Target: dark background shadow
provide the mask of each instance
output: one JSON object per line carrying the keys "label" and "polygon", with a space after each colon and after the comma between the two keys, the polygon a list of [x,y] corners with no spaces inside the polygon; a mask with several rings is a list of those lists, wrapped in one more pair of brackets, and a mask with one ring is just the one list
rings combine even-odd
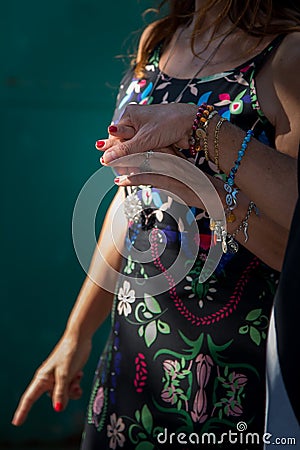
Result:
{"label": "dark background shadow", "polygon": [[[39,446],[46,442],[75,438],[75,449],[81,433],[94,367],[105,342],[109,328],[108,321],[95,336],[93,353],[85,371],[83,383],[84,395],[81,400],[70,404],[66,412],[59,414],[53,413],[49,398],[45,396],[34,407],[26,424],[18,430],[9,423],[20,396],[38,366],[50,351],[62,333],[67,318],[85,275],[76,257],[72,244],[71,223],[74,204],[83,184],[99,167],[99,154],[94,147],[95,140],[106,136],[106,130],[112,116],[118,84],[127,66],[116,55],[126,53],[126,41],[132,50],[139,33],[131,35],[132,31],[141,29],[144,23],[140,14],[152,1],[103,2],[99,0],[12,0],[0,4],[1,57],[0,72],[1,176],[1,301],[0,329],[1,393],[0,445],[4,448],[19,442],[22,449],[26,442],[38,442]],[[107,205],[101,207],[99,226]]]}

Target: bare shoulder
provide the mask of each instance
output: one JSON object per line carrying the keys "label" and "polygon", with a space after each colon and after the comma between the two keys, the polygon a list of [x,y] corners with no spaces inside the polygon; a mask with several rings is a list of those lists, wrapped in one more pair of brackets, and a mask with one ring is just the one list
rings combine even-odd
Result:
{"label": "bare shoulder", "polygon": [[155,27],[159,22],[160,21],[155,21],[151,23],[144,29],[144,30],[140,38],[137,54],[137,62],[140,60],[143,48],[151,35]]}
{"label": "bare shoulder", "polygon": [[299,79],[298,72],[300,61],[300,32],[294,32],[288,34],[283,40],[275,54],[272,63],[272,70],[279,75],[284,74]]}
{"label": "bare shoulder", "polygon": [[257,91],[260,104],[265,115],[275,128],[275,145],[278,150],[291,156],[296,158],[298,153],[300,134],[300,78],[298,74],[300,63],[300,32],[294,32],[286,35],[268,64],[265,65],[259,74],[257,80]]}
{"label": "bare shoulder", "polygon": [[300,134],[300,78],[298,73],[300,64],[300,32],[294,32],[287,35],[282,42],[275,54],[272,62],[273,84],[276,95],[279,102],[279,106],[276,110],[276,145],[279,150],[296,158],[298,153]]}

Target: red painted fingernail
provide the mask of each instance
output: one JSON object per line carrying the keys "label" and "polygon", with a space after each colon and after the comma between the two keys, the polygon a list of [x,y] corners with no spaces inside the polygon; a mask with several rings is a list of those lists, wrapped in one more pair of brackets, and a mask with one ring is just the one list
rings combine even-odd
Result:
{"label": "red painted fingernail", "polygon": [[103,155],[100,159],[100,161],[103,165],[104,163],[104,159]]}
{"label": "red painted fingernail", "polygon": [[115,183],[119,183],[120,179],[119,177],[116,177],[114,180]]}
{"label": "red painted fingernail", "polygon": [[112,125],[110,127],[109,125],[108,131],[113,133],[117,132],[118,128],[116,126]]}
{"label": "red painted fingernail", "polygon": [[55,411],[57,412],[61,412],[63,409],[63,404],[60,402],[56,402],[54,408]]}
{"label": "red painted fingernail", "polygon": [[97,149],[102,149],[100,148],[104,147],[105,143],[105,141],[101,140],[97,140],[95,144],[95,145]]}

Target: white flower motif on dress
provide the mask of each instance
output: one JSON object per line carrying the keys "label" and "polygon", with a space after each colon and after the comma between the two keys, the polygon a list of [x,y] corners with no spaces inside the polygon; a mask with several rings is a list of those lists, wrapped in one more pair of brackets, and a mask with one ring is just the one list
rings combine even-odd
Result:
{"label": "white flower motif on dress", "polygon": [[119,302],[117,308],[119,315],[120,315],[124,314],[126,318],[131,312],[132,310],[131,304],[135,301],[135,291],[132,289],[130,289],[130,284],[126,279],[123,284],[123,287],[120,287],[118,294],[118,300]]}
{"label": "white flower motif on dress", "polygon": [[113,450],[114,450],[118,447],[123,447],[125,442],[125,435],[121,432],[125,430],[125,425],[121,417],[117,419],[117,417],[115,413],[113,413],[110,417],[110,423],[107,427],[107,436],[109,439],[109,448]]}
{"label": "white flower motif on dress", "polygon": [[129,225],[132,225],[135,221],[136,223],[138,222],[140,218],[140,214],[143,210],[142,204],[137,194],[136,189],[135,191],[126,196],[126,197],[123,203],[124,207],[124,213],[126,218],[129,222]]}
{"label": "white flower motif on dress", "polygon": [[204,300],[214,301],[213,296],[217,291],[218,290],[212,286],[218,281],[214,279],[211,279],[207,281],[207,282],[203,284],[195,283],[193,278],[189,275],[187,277],[186,275],[186,280],[189,284],[185,286],[184,285],[184,290],[189,291],[191,292],[188,296],[189,299],[194,299],[192,298],[198,297],[198,306],[203,309],[204,304]]}

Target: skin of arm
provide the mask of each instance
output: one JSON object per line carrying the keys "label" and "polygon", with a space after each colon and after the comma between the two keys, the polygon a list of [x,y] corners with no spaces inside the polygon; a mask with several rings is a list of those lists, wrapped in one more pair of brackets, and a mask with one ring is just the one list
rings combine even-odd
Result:
{"label": "skin of arm", "polygon": [[[117,274],[119,273],[122,256],[117,249],[121,249],[124,243],[127,226],[127,222],[120,208],[124,197],[124,189],[120,188],[111,204],[105,218],[101,231],[98,243],[98,246],[101,252],[101,257],[97,247],[95,250],[88,273],[69,318],[66,329],[66,334],[90,339],[111,311],[112,304],[114,293],[106,290],[102,286],[106,286],[109,278],[109,285],[113,288],[117,281]],[[117,220],[119,227],[114,227],[113,238],[112,233],[111,224],[113,220]],[[111,272],[112,268],[116,272]]]}
{"label": "skin of arm", "polygon": [[[79,384],[82,374],[81,370],[85,364],[90,354],[93,334],[102,323],[108,315],[111,309],[114,294],[97,285],[110,275],[107,265],[99,264],[99,252],[97,247],[94,254],[88,273],[69,318],[64,334],[51,353],[38,369],[22,397],[12,420],[13,425],[18,426],[23,424],[31,408],[41,395],[48,392],[52,399],[53,408],[58,412],[65,408],[70,398],[75,399],[81,397],[81,390]],[[121,249],[123,244],[127,225],[124,214],[119,214],[124,193],[121,187],[116,195],[109,208],[99,238],[98,245],[102,254],[101,258],[109,264],[116,271],[120,269],[121,256],[117,248]],[[113,240],[111,234],[111,223],[116,213],[118,217],[118,227]],[[89,273],[93,273],[92,280]],[[93,281],[96,277],[97,283]]]}

